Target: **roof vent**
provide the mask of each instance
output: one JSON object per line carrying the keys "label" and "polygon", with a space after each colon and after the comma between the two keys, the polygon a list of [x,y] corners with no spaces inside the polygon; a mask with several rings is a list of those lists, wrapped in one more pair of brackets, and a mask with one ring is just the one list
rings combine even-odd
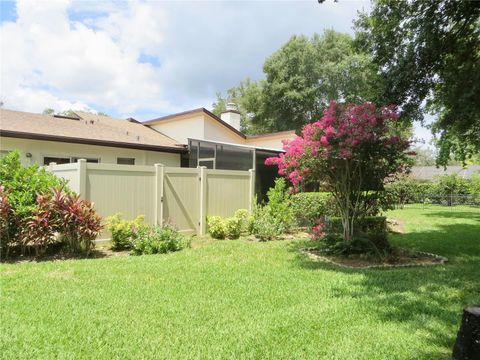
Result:
{"label": "roof vent", "polygon": [[53,117],[58,118],[73,120],[78,120],[76,121],[80,120],[80,117],[76,116],[70,116],[54,114]]}

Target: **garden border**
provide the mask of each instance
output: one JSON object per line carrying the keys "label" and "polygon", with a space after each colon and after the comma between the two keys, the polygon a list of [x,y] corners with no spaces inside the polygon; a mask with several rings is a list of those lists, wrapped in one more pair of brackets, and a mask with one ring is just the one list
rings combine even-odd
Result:
{"label": "garden border", "polygon": [[352,266],[339,263],[324,256],[317,255],[311,252],[311,250],[318,250],[317,248],[311,247],[299,249],[301,253],[307,255],[311,259],[316,261],[320,261],[344,268],[357,270],[370,269],[385,269],[396,268],[419,267],[427,267],[429,266],[444,265],[449,259],[443,256],[427,252],[418,251],[414,254],[420,255],[431,258],[437,260],[437,262],[425,264],[412,263],[402,264],[381,264],[377,265],[357,266]]}

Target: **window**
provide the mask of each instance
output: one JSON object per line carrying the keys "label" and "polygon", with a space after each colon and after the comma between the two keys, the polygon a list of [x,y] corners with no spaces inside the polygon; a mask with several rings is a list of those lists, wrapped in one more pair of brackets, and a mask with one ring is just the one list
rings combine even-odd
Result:
{"label": "window", "polygon": [[78,157],[72,157],[71,160],[72,163],[74,163],[78,162],[79,159],[86,159],[86,162],[89,163],[98,163],[100,162],[98,158],[94,158]]}
{"label": "window", "polygon": [[53,162],[57,164],[76,163],[80,159],[85,159],[89,163],[100,163],[99,158],[95,158],[77,157],[63,157],[47,156],[43,158],[43,163],[44,165],[48,165]]}
{"label": "window", "polygon": [[53,162],[53,163],[60,164],[64,164],[69,163],[71,162],[69,157],[64,158],[62,157],[44,157],[44,162],[43,160],[44,165],[48,165]]}
{"label": "window", "polygon": [[121,157],[117,157],[117,164],[124,165],[135,165],[135,158],[129,158]]}

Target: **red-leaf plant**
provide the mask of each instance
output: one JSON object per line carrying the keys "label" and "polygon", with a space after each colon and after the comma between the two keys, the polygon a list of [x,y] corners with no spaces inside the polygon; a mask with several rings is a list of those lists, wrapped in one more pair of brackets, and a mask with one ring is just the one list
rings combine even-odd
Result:
{"label": "red-leaf plant", "polygon": [[94,241],[103,227],[101,223],[101,219],[96,213],[92,204],[76,195],[65,192],[62,187],[58,189],[54,189],[52,194],[42,194],[37,197],[38,208],[29,222],[28,221],[26,232],[22,235],[26,242],[33,241],[37,255],[45,251],[47,247],[54,240],[56,232],[60,235],[61,240],[65,242],[71,251],[89,253],[94,246]]}
{"label": "red-leaf plant", "polygon": [[288,178],[297,189],[301,182],[312,180],[320,181],[331,191],[341,216],[343,228],[343,239],[347,241],[352,240],[355,220],[361,216],[360,212],[368,191],[381,189],[385,180],[393,179],[397,173],[407,171],[409,164],[409,142],[400,135],[393,124],[399,117],[393,106],[379,107],[371,103],[365,103],[358,105],[341,105],[332,101],[321,119],[303,127],[301,134],[291,141],[284,141],[285,153],[267,160],[266,165],[278,165],[279,174]]}

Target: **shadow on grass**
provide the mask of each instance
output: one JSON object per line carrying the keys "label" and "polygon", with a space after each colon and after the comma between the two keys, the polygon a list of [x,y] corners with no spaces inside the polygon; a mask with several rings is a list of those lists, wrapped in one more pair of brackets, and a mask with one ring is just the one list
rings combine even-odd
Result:
{"label": "shadow on grass", "polygon": [[90,252],[88,256],[84,254],[72,254],[64,252],[57,252],[59,253],[52,252],[37,256],[33,255],[33,251],[23,255],[19,253],[10,254],[8,258],[0,260],[0,263],[7,263],[14,264],[12,263],[35,262],[43,262],[63,260],[79,260],[88,259],[103,258],[108,257],[112,255],[105,251],[100,249],[95,249]]}
{"label": "shadow on grass", "polygon": [[[341,268],[334,265],[310,260],[307,256],[300,254],[296,257],[296,265],[306,269],[329,271],[345,274],[363,274],[360,278],[356,276],[352,278],[349,286],[335,287],[332,294],[340,300],[357,298],[362,300],[362,304],[366,304],[366,311],[373,311],[380,321],[407,324],[415,333],[424,338],[424,342],[446,349],[442,351],[418,349],[418,359],[446,358],[450,356],[460,322],[463,306],[480,301],[480,222],[478,225],[468,224],[445,224],[437,225],[435,230],[392,235],[392,241],[396,246],[419,251],[426,251],[449,257],[449,262],[445,265],[406,268],[358,270]],[[297,251],[302,247],[308,246],[308,242],[297,242],[291,246],[291,251]],[[453,212],[452,217],[468,216],[470,220],[473,213],[458,214]],[[437,212],[434,216],[450,215],[448,212]]]}
{"label": "shadow on grass", "polygon": [[478,212],[472,211],[471,212],[452,209],[451,211],[447,210],[443,211],[433,210],[430,211],[426,210],[423,214],[423,216],[432,217],[438,217],[454,219],[455,218],[463,219],[480,220],[480,209],[479,207]]}

